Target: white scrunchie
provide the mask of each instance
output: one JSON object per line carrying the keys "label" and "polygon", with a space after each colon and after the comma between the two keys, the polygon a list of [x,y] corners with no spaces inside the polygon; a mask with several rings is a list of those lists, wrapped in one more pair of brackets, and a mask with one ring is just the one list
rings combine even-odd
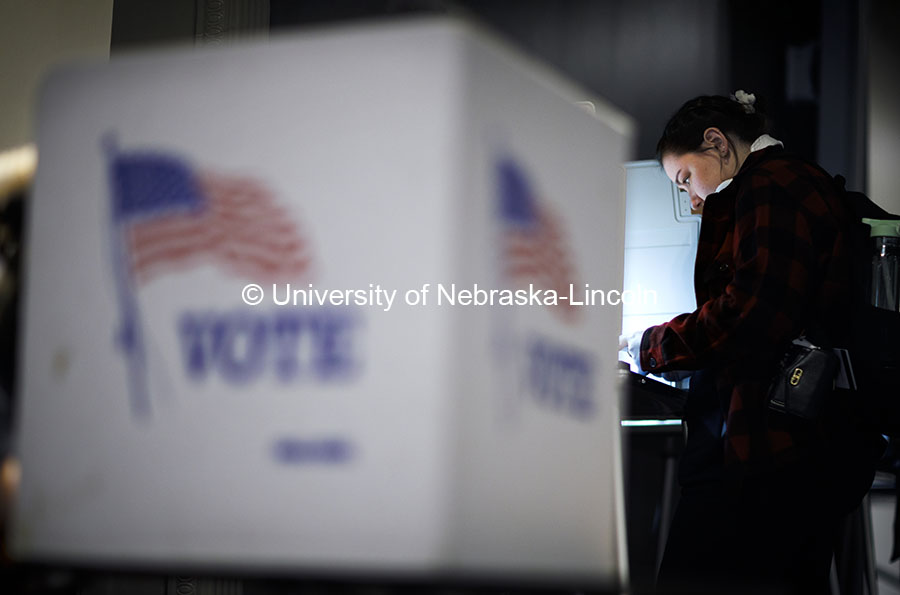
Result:
{"label": "white scrunchie", "polygon": [[746,113],[750,114],[755,113],[755,109],[754,105],[756,100],[755,94],[749,93],[742,90],[737,90],[730,98],[740,104]]}

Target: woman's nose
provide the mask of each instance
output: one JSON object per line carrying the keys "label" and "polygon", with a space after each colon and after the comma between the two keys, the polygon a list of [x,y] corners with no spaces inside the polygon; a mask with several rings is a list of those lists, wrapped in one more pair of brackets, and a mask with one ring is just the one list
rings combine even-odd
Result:
{"label": "woman's nose", "polygon": [[703,213],[703,199],[695,194],[691,194],[691,213]]}
{"label": "woman's nose", "polygon": [[693,193],[690,198],[692,210],[697,211],[701,210],[705,201],[698,196]]}

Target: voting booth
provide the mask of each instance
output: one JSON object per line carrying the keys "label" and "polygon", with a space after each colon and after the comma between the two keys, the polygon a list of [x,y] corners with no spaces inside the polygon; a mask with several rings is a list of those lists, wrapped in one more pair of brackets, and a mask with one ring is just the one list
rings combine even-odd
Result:
{"label": "voting booth", "polygon": [[165,568],[474,577],[490,575],[553,580],[575,577],[616,586],[626,577],[616,358],[621,319],[624,171],[630,144],[630,120],[600,101],[584,110],[584,93],[479,30],[453,20],[418,20],[320,29],[219,49],[166,49],[61,69],[47,80],[40,95],[38,145],[40,158],[28,221],[17,446],[23,472],[9,539],[15,559]]}
{"label": "voting booth", "polygon": [[659,162],[654,159],[626,163],[626,204],[624,290],[632,292],[637,299],[626,301],[623,305],[623,334],[630,334],[668,321],[682,313],[695,311],[696,305],[693,283],[693,270],[700,229],[700,214],[692,211],[688,194],[680,191],[674,183],[668,179]]}

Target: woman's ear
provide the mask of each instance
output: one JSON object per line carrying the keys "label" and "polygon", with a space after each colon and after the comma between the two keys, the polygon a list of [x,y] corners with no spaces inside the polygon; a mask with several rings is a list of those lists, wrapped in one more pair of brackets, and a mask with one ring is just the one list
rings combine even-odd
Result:
{"label": "woman's ear", "polygon": [[715,147],[716,151],[722,156],[727,155],[729,148],[728,139],[721,130],[715,127],[710,127],[705,130],[703,136],[704,141],[709,143],[711,146]]}

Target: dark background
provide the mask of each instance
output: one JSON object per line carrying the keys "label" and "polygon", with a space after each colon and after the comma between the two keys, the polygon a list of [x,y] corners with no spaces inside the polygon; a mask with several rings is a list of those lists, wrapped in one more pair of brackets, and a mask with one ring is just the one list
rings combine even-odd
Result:
{"label": "dark background", "polygon": [[[865,61],[866,30],[886,12],[897,16],[891,0],[802,0],[790,1],[676,0],[243,0],[256,11],[265,3],[265,12],[255,26],[273,35],[299,28],[378,18],[402,18],[433,13],[461,14],[486,25],[528,53],[549,64],[581,85],[589,95],[604,98],[633,117],[638,125],[634,159],[653,159],[656,141],[667,119],[684,101],[701,94],[729,94],[741,88],[765,99],[774,127],[774,136],[784,141],[788,149],[815,160],[834,173],[844,173],[851,188],[865,188]],[[111,53],[148,43],[198,39],[198,21],[212,0],[115,0]]]}

